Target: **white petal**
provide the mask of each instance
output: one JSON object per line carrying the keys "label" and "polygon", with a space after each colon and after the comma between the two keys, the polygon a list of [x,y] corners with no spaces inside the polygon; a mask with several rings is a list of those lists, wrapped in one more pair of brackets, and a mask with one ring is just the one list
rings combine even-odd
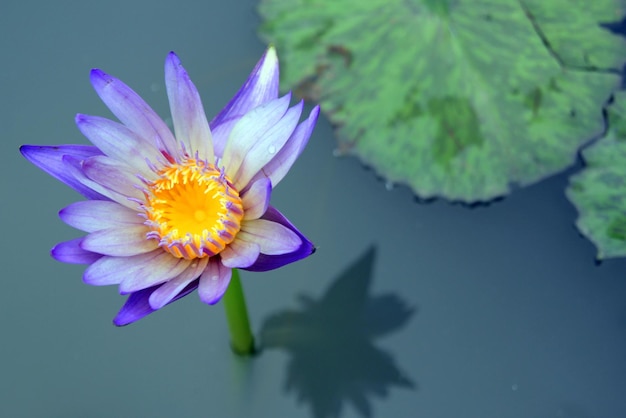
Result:
{"label": "white petal", "polygon": [[71,156],[67,155],[62,158],[62,161],[66,164],[68,172],[72,177],[85,186],[99,194],[133,210],[139,210],[139,205],[135,202],[129,200],[127,196],[123,195],[111,190],[92,180],[87,177],[84,172],[81,161]]}
{"label": "white petal", "polygon": [[228,287],[232,274],[232,269],[224,266],[218,259],[212,257],[205,271],[200,278],[198,290],[199,296],[204,303],[211,304],[215,304],[222,298]]}
{"label": "white petal", "polygon": [[94,88],[102,100],[112,112],[121,122],[140,136],[153,143],[160,149],[164,149],[174,156],[178,154],[178,146],[174,137],[165,123],[147,103],[133,90],[120,80],[105,73],[101,70],[95,68],[91,73],[91,81]]}
{"label": "white petal", "polygon": [[235,237],[235,240],[232,242],[220,253],[222,264],[227,267],[232,268],[245,268],[255,263],[260,253],[260,247],[258,243],[244,241]]}
{"label": "white petal", "polygon": [[221,164],[225,169],[228,176],[233,179],[237,173],[246,155],[258,140],[264,136],[266,132],[278,123],[287,110],[291,95],[289,94],[277,99],[273,100],[246,113],[237,123],[233,128],[227,141],[222,159]]}
{"label": "white petal", "polygon": [[302,152],[308,142],[319,115],[319,106],[315,106],[307,119],[298,125],[287,142],[283,147],[255,176],[252,181],[262,177],[268,177],[271,181],[273,188],[277,186],[287,173],[293,164]]}
{"label": "white petal", "polygon": [[241,196],[244,212],[243,220],[248,220],[257,219],[263,215],[266,211],[270,201],[272,186],[271,181],[267,178],[261,178],[252,183],[250,188]]}
{"label": "white petal", "polygon": [[158,247],[158,241],[154,239],[147,239],[146,235],[148,231],[148,227],[144,225],[136,225],[120,228],[104,229],[93,232],[86,236],[81,243],[81,247],[86,250],[110,256],[115,256],[126,257],[153,251]]}
{"label": "white petal", "polygon": [[266,51],[257,64],[242,87],[228,104],[216,117],[214,121],[216,124],[220,124],[227,119],[244,114],[256,107],[276,98],[279,92],[279,63],[275,48],[270,46]]}
{"label": "white petal", "polygon": [[144,195],[142,191],[145,186],[128,167],[128,166],[109,157],[99,156],[92,157],[84,161],[82,165],[84,174],[90,179],[110,190],[122,195],[139,200],[144,200]]}
{"label": "white petal", "polygon": [[299,248],[302,242],[298,235],[286,227],[278,223],[262,219],[247,221],[242,222],[241,231],[237,234],[237,238],[249,242],[253,242],[259,245],[261,253],[269,255],[276,255],[288,253],[294,251]]}
{"label": "white petal", "polygon": [[156,177],[155,173],[149,169],[146,159],[150,161],[155,162],[163,158],[161,154],[153,143],[138,135],[125,126],[105,118],[78,114],[75,119],[77,126],[84,135],[105,154],[110,157],[131,166],[140,172],[145,178]]}
{"label": "white petal", "polygon": [[126,294],[150,287],[154,285],[162,283],[179,275],[191,264],[191,260],[179,259],[160,249],[158,251],[162,253],[141,266],[135,268],[133,274],[123,274],[127,277],[120,283],[119,290],[121,294]]}
{"label": "white petal", "polygon": [[118,284],[125,278],[133,275],[137,272],[149,268],[154,259],[165,252],[159,249],[152,252],[135,256],[127,257],[115,257],[105,256],[96,261],[85,270],[83,277],[83,281],[88,284],[97,286]]}
{"label": "white petal", "polygon": [[240,190],[246,187],[251,179],[281,150],[294,131],[298,123],[302,111],[303,101],[289,109],[279,121],[254,142],[245,155],[237,174],[231,178],[236,188]]}
{"label": "white petal", "polygon": [[155,290],[149,297],[149,303],[151,308],[156,310],[161,308],[170,302],[174,298],[190,283],[195,279],[199,277],[206,268],[209,258],[207,257],[198,260],[194,260],[185,271],[176,277],[168,281]]}
{"label": "white petal", "polygon": [[143,224],[145,219],[139,216],[137,212],[129,209],[115,202],[98,200],[90,200],[86,201],[81,201],[71,204],[59,212],[60,218],[67,224],[73,227],[86,232],[92,232],[103,229],[125,227]]}
{"label": "white petal", "polygon": [[197,90],[176,55],[171,51],[166,60],[165,71],[165,79],[175,133],[177,139],[184,142],[190,155],[194,158],[196,151],[201,159],[213,163],[214,158],[211,132],[200,97]]}

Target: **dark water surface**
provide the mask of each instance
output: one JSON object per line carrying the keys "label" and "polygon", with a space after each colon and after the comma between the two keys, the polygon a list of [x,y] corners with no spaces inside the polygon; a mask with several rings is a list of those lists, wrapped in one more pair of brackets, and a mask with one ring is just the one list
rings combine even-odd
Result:
{"label": "dark water surface", "polygon": [[126,328],[115,328],[110,322],[124,300],[113,287],[97,288],[81,283],[83,268],[52,261],[47,252],[57,242],[81,235],[58,220],[57,211],[78,198],[77,194],[20,158],[19,144],[87,143],[72,123],[75,113],[110,115],[91,88],[87,77],[92,66],[102,68],[133,86],[161,115],[169,115],[163,79],[163,62],[168,51],[176,50],[199,89],[209,116],[214,115],[236,91],[266,47],[254,35],[258,24],[254,2],[134,1],[37,3],[4,1],[0,15],[2,151],[2,233],[1,248],[3,289],[0,293],[0,417],[308,417],[339,416],[477,418],[577,417],[626,417],[626,260],[616,260],[594,265],[595,248],[573,229],[576,212],[563,195],[567,173],[520,191],[490,206],[471,209],[442,202],[418,205],[404,188],[389,190],[353,158],[333,158],[334,139],[327,121],[322,117],[305,153],[273,194],[273,202],[319,247],[315,256],[277,271],[259,274],[241,272],[255,331],[266,347],[257,358],[242,360],[231,355],[222,306],[204,306],[194,294]]}

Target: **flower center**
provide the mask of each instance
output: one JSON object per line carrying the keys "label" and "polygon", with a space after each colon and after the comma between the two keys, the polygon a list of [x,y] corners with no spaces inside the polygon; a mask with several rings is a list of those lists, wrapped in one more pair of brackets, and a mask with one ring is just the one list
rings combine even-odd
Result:
{"label": "flower center", "polygon": [[233,240],[240,229],[240,222],[243,215],[242,203],[238,192],[227,177],[213,165],[201,160],[189,158],[182,163],[175,163],[157,172],[159,177],[156,181],[148,183],[148,187],[145,192],[146,202],[143,206],[147,216],[146,224],[152,229],[146,236],[150,239],[157,239],[161,248],[178,258],[191,259],[209,257],[219,253]]}

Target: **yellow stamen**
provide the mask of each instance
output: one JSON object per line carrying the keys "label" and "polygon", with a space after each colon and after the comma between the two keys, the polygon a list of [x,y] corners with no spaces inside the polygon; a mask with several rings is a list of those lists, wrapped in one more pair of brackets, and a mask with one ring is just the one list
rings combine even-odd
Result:
{"label": "yellow stamen", "polygon": [[159,245],[166,251],[178,258],[192,259],[212,256],[219,253],[233,240],[240,229],[240,224],[243,214],[242,203],[238,193],[226,175],[211,164],[204,161],[190,158],[181,163],[174,163],[158,171],[159,179],[148,184],[148,188],[145,192],[146,200],[144,207],[148,219],[146,223],[152,229],[147,238],[159,240]]}

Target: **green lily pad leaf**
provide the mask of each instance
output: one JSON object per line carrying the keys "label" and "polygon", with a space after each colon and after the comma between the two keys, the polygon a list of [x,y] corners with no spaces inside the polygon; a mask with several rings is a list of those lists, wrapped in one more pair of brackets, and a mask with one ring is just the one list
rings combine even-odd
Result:
{"label": "green lily pad leaf", "polygon": [[577,226],[580,231],[595,244],[598,250],[597,259],[626,256],[626,92],[618,92],[615,96],[615,101],[608,109],[609,127],[607,135],[586,149],[582,153],[586,165],[585,169],[570,178],[570,185],[567,190],[567,196],[577,208],[579,212]]}
{"label": "green lily pad leaf", "polygon": [[406,183],[422,198],[439,196],[469,202],[482,201],[506,194],[512,183],[527,185],[570,166],[580,145],[603,132],[602,108],[619,83],[618,73],[626,56],[626,41],[602,28],[599,23],[619,20],[625,9],[617,0],[596,0],[575,5],[570,0],[495,0],[479,2],[468,0],[261,0],[259,11],[265,20],[259,33],[277,46],[281,56],[282,85],[319,102],[336,128],[340,152],[355,155],[392,183]]}

